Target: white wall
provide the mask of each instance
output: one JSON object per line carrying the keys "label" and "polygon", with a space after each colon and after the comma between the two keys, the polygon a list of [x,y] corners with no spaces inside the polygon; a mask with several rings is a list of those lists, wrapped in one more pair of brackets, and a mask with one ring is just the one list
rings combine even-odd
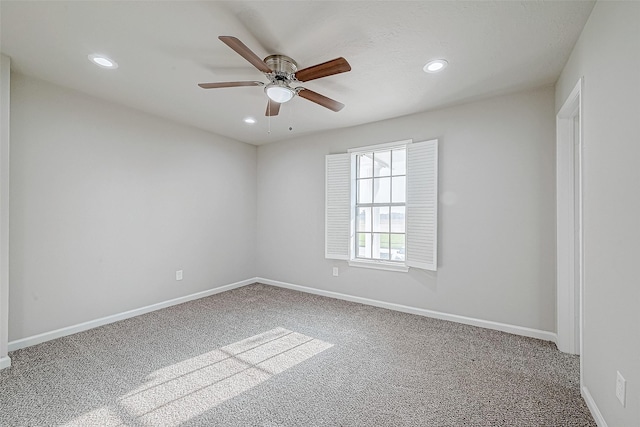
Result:
{"label": "white wall", "polygon": [[[255,277],[256,205],[256,147],[177,124],[38,80],[14,73],[11,80],[10,287],[9,340],[15,340],[220,286]],[[184,269],[184,281],[175,281],[176,269]]]}
{"label": "white wall", "polygon": [[[584,75],[583,104],[584,254],[584,346],[582,356],[584,383],[608,426],[640,426],[640,281],[637,267],[640,256],[640,170],[638,163],[640,156],[640,2],[597,2],[591,15],[556,86],[556,109],[560,108],[579,78]],[[627,380],[627,405],[624,409],[615,396],[616,373],[618,369]]]}
{"label": "white wall", "polygon": [[[324,290],[546,331],[555,331],[555,124],[553,87],[535,90],[411,116],[269,144],[258,147],[258,254],[257,273],[261,277]],[[440,155],[439,270],[435,273],[412,269],[407,274],[350,267],[344,262],[324,259],[324,163],[326,154],[344,152],[349,148],[409,138],[416,140],[438,138]],[[332,277],[332,266],[339,266],[340,277]]]}

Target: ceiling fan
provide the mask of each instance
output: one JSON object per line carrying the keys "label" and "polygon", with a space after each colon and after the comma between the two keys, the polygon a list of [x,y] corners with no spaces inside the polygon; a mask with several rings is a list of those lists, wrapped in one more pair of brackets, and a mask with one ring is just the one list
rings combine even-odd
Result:
{"label": "ceiling fan", "polygon": [[265,92],[269,98],[265,115],[270,116],[278,115],[281,104],[289,101],[296,95],[318,104],[335,112],[340,111],[345,105],[311,90],[301,87],[292,87],[291,85],[349,71],[351,70],[349,63],[342,57],[313,66],[299,70],[296,62],[288,56],[282,55],[269,55],[263,61],[243,43],[235,37],[229,36],[219,36],[220,40],[226,44],[260,71],[270,80],[268,84],[258,81],[241,81],[235,82],[201,83],[197,85],[204,89],[251,86],[264,86]]}

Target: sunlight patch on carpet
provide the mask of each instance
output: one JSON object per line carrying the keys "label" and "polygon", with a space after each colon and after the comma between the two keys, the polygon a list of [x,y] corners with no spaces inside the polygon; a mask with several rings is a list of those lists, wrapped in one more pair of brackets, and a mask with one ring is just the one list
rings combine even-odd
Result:
{"label": "sunlight patch on carpet", "polygon": [[252,388],[333,346],[329,343],[279,327],[163,368],[150,374],[146,383],[119,398],[117,404],[102,407],[84,414],[65,425],[82,425],[99,419],[101,425],[108,426],[126,425],[134,420],[140,425],[158,426],[177,426]]}

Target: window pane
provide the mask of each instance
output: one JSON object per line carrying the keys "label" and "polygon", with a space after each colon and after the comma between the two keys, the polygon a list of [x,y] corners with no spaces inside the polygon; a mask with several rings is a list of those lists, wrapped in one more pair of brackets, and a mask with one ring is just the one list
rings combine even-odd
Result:
{"label": "window pane", "polygon": [[383,207],[373,207],[373,232],[389,232],[389,206]]}
{"label": "window pane", "polygon": [[371,207],[358,207],[357,210],[357,231],[371,231]]}
{"label": "window pane", "polygon": [[404,261],[405,259],[405,234],[390,234],[390,246],[391,260]]}
{"label": "window pane", "polygon": [[374,178],[374,203],[390,203],[390,190],[391,178]]}
{"label": "window pane", "polygon": [[371,233],[357,233],[357,257],[364,258],[371,258]]}
{"label": "window pane", "polygon": [[392,179],[392,203],[405,203],[406,199],[406,176],[401,176],[397,177],[390,178]]}
{"label": "window pane", "polygon": [[384,152],[378,152],[374,153],[374,176],[389,176],[391,173],[391,151],[386,151]]}
{"label": "window pane", "polygon": [[358,185],[357,204],[368,203],[372,203],[372,191],[373,179],[363,179],[357,181]]}
{"label": "window pane", "polygon": [[406,149],[397,149],[392,151],[392,175],[406,175]]}
{"label": "window pane", "polygon": [[373,153],[362,154],[358,155],[358,159],[359,163],[358,168],[358,178],[363,178],[372,177],[373,167]]}
{"label": "window pane", "polygon": [[373,233],[373,239],[372,258],[378,259],[390,260],[389,241],[389,234]]}
{"label": "window pane", "polygon": [[390,223],[390,228],[391,232],[396,232],[405,233],[405,207],[391,207]]}

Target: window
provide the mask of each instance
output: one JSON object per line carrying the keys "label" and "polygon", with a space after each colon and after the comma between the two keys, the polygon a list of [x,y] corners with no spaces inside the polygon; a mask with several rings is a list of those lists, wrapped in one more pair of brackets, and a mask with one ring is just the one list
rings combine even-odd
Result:
{"label": "window", "polygon": [[406,190],[406,149],[404,145],[395,149],[388,149],[377,151],[355,153],[356,174],[355,187],[356,194],[355,213],[355,247],[354,258],[359,259],[388,260],[392,262],[405,261],[405,212]]}
{"label": "window", "polygon": [[437,140],[413,143],[405,141],[352,149],[348,153],[328,155],[326,159],[326,218],[325,258],[347,260],[353,265],[405,271],[410,267],[436,270],[437,261]]}

